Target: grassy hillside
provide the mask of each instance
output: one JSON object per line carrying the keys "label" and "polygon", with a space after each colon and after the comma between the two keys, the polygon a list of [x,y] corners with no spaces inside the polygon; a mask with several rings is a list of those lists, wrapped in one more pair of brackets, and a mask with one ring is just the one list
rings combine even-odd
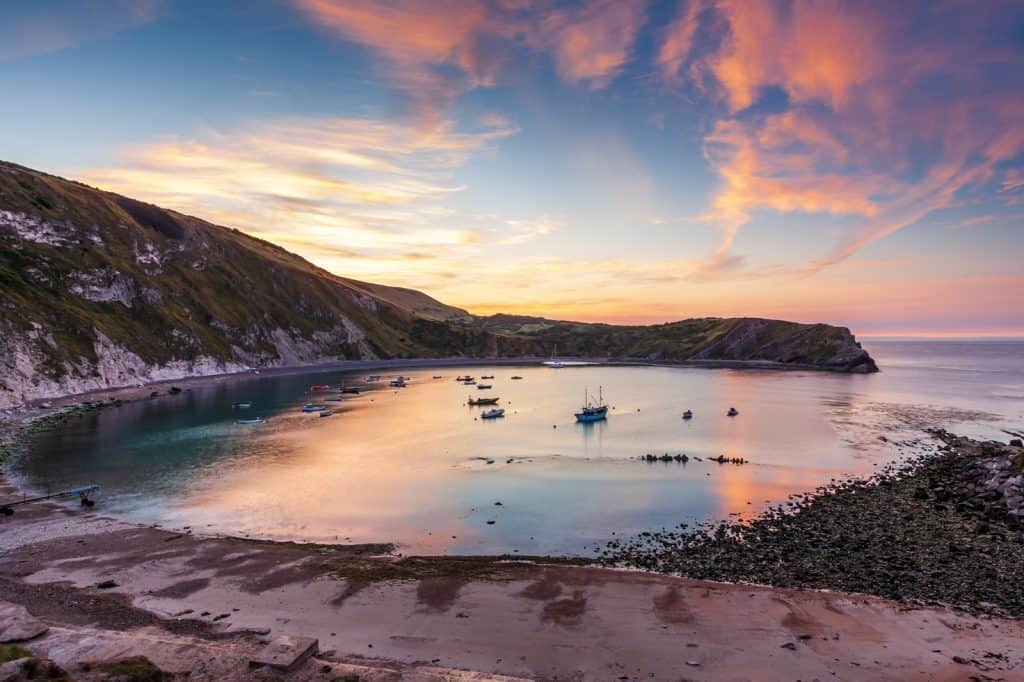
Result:
{"label": "grassy hillside", "polygon": [[8,399],[154,378],[157,369],[174,374],[203,373],[247,366],[308,363],[333,359],[409,357],[549,355],[557,345],[559,354],[663,360],[768,360],[858,371],[872,370],[873,364],[844,328],[765,320],[704,318],[648,327],[574,323],[507,315],[478,318],[414,290],[369,283],[336,276],[275,245],[199,219],[12,164],[0,163],[0,395],[6,390]]}

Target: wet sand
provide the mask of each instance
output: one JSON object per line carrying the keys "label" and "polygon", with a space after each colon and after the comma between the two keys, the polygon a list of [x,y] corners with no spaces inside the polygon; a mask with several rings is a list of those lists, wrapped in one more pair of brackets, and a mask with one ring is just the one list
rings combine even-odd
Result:
{"label": "wet sand", "polygon": [[[554,559],[508,560],[482,557],[396,557],[387,545],[323,546],[198,536],[133,525],[70,505],[39,502],[0,519],[0,601],[21,604],[52,627],[50,632],[26,646],[71,670],[82,660],[142,654],[165,670],[241,679],[247,675],[246,661],[266,639],[282,634],[316,637],[323,653],[291,676],[297,679],[314,678],[325,664],[337,674],[360,674],[362,679],[453,679],[456,671],[474,671],[467,679],[785,679],[959,680],[981,675],[1002,679],[1024,679],[1024,622],[971,616],[940,608],[914,608],[873,597],[700,581],[561,563]],[[18,497],[18,491],[2,480],[0,499]]]}

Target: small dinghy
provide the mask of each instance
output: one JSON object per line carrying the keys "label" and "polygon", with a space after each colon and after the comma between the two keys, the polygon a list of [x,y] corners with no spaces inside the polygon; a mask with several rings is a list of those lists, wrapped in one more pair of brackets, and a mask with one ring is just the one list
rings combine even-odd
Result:
{"label": "small dinghy", "polygon": [[241,419],[237,420],[237,424],[243,425],[260,424],[264,422],[264,419],[261,417],[255,417],[257,418]]}
{"label": "small dinghy", "polygon": [[727,413],[727,416],[733,417],[739,415],[738,410],[734,407],[730,407]]}
{"label": "small dinghy", "polygon": [[232,409],[248,409],[252,407],[252,402],[237,402],[232,404]]}
{"label": "small dinghy", "polygon": [[300,410],[305,413],[309,413],[318,412],[324,409],[324,406],[317,404],[305,404]]}
{"label": "small dinghy", "polygon": [[523,377],[521,376],[515,375],[511,377],[511,380],[522,380]]}
{"label": "small dinghy", "polygon": [[491,389],[493,385],[489,384],[478,384],[477,387],[478,390],[484,390]]}
{"label": "small dinghy", "polygon": [[488,410],[482,413],[481,416],[482,419],[492,419],[504,417],[505,411],[503,408],[495,408],[497,409]]}
{"label": "small dinghy", "polygon": [[434,375],[432,378],[435,380],[443,378],[441,375]]}
{"label": "small dinghy", "polygon": [[683,413],[682,418],[682,419],[687,420],[692,419],[693,415],[692,411],[688,409]]}

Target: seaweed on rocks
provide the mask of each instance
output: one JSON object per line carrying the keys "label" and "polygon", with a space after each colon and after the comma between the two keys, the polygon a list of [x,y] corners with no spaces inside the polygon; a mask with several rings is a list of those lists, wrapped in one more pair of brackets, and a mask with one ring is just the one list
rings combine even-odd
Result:
{"label": "seaweed on rocks", "polygon": [[598,562],[702,579],[765,584],[782,587],[830,589],[869,594],[909,602],[946,604],[974,612],[1024,617],[1024,524],[1021,477],[1015,465],[1024,455],[1024,448],[993,442],[980,443],[939,430],[931,432],[943,445],[934,452],[889,465],[870,478],[835,480],[812,493],[768,509],[754,520],[726,521],[644,533],[625,541],[613,540],[598,552]]}

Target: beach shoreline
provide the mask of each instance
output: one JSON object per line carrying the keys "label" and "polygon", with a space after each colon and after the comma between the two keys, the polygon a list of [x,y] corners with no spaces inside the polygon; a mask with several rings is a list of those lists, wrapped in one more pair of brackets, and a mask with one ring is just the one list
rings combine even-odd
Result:
{"label": "beach shoreline", "polygon": [[[998,670],[1002,679],[1024,679],[1019,643],[1024,640],[1024,621],[946,607],[823,589],[804,589],[674,577],[670,575],[597,566],[572,557],[400,556],[392,544],[318,545],[200,534],[199,529],[167,530],[103,516],[102,509],[42,501],[0,518],[0,602],[22,606],[50,627],[50,633],[27,643],[31,650],[66,667],[128,651],[147,657],[163,670],[181,672],[186,668],[232,679],[246,679],[246,659],[277,634],[316,637],[325,653],[310,660],[343,674],[356,669],[363,679],[446,679],[472,671],[475,679],[565,679],[583,671],[582,679],[674,679],[685,668],[694,679],[761,677],[767,661],[779,679],[868,676],[874,679],[965,679],[971,672]],[[42,417],[39,413],[5,421],[8,437]],[[0,501],[15,498],[21,491],[0,474]],[[62,405],[50,404],[41,413],[59,419]],[[173,653],[184,645],[196,654],[179,660]],[[308,680],[314,672],[307,666],[290,677]],[[595,642],[617,642],[597,652]],[[149,386],[134,389],[146,398]]]}

